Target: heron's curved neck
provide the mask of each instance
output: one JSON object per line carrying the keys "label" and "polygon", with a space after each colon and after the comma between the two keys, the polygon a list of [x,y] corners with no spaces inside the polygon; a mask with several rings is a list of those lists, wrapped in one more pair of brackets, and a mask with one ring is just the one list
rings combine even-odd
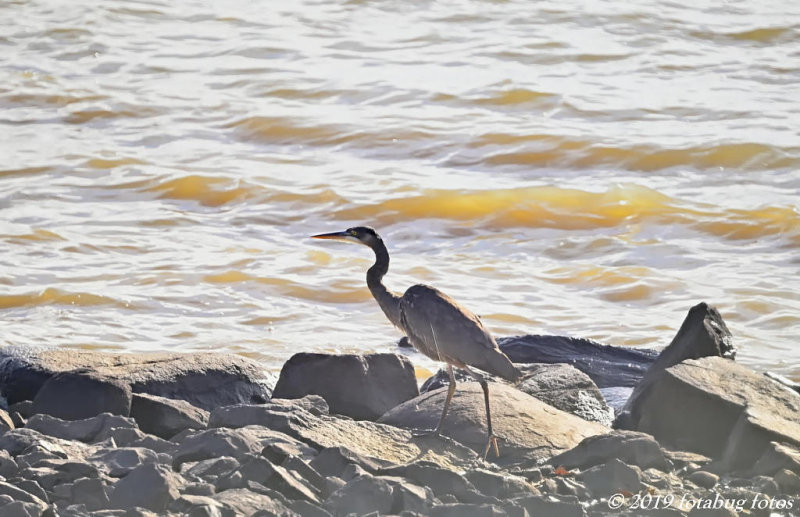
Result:
{"label": "heron's curved neck", "polygon": [[372,267],[367,271],[367,284],[372,294],[387,317],[396,327],[401,328],[400,321],[400,311],[399,309],[400,297],[386,288],[382,281],[383,276],[388,272],[389,264],[389,254],[382,240],[378,237],[371,246],[376,256],[376,260]]}

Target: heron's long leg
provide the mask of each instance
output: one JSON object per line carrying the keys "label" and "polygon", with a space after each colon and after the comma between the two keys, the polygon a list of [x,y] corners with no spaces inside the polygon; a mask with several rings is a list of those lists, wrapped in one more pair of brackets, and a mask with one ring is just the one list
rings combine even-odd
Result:
{"label": "heron's long leg", "polygon": [[499,457],[499,451],[497,441],[497,437],[493,434],[492,421],[491,419],[490,404],[488,382],[479,374],[466,367],[465,370],[480,383],[484,394],[486,414],[487,416],[487,422],[488,440],[484,454],[484,460],[488,455],[489,451],[493,447],[496,456]]}
{"label": "heron's long leg", "polygon": [[448,392],[445,401],[444,406],[440,420],[435,430],[435,434],[439,434],[441,430],[446,416],[449,408],[450,403],[456,388],[456,382],[452,366],[448,364],[447,367],[449,378]]}

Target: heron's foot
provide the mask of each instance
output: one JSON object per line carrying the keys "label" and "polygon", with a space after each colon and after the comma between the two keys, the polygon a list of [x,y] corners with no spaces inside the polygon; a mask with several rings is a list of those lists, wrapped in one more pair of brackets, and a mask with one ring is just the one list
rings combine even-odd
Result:
{"label": "heron's foot", "polygon": [[437,429],[432,429],[430,430],[420,430],[414,431],[412,432],[412,436],[416,438],[422,437],[439,436],[440,434],[439,430]]}
{"label": "heron's foot", "polygon": [[486,460],[488,456],[490,450],[493,449],[496,457],[499,457],[498,439],[495,435],[491,434],[488,438],[487,444],[485,450],[483,459]]}

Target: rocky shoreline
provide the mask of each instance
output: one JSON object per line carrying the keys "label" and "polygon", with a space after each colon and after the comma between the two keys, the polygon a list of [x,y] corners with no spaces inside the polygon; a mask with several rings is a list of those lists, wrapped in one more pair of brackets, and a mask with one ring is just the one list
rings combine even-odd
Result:
{"label": "rocky shoreline", "polygon": [[461,378],[441,437],[416,437],[411,429],[432,427],[438,419],[445,389],[441,372],[418,388],[411,362],[397,354],[342,355],[298,354],[287,361],[278,380],[268,378],[256,362],[226,354],[113,354],[59,349],[0,347],[0,516],[245,516],[411,515],[452,516],[665,516],[800,515],[800,396],[795,385],[751,370],[735,362],[731,336],[716,310],[702,303],[692,309],[670,345],[660,352],[612,347],[585,340],[550,336],[525,336],[500,340],[501,347],[526,375],[518,385],[491,380],[493,420],[500,443],[500,457],[480,458],[486,435],[482,393],[477,384]]}

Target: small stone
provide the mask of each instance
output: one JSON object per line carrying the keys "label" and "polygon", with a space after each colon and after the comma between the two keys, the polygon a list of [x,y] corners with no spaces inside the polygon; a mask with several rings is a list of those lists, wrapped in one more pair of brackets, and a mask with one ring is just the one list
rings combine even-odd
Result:
{"label": "small stone", "polygon": [[185,401],[171,399],[143,393],[133,394],[130,415],[137,423],[139,427],[143,432],[155,435],[164,439],[169,439],[178,433],[187,429],[204,429],[208,421],[209,412],[196,407]]}
{"label": "small stone", "polygon": [[170,503],[179,497],[180,477],[163,466],[150,463],[145,463],[131,471],[127,475],[116,482],[110,497],[110,507],[123,509],[133,507],[139,507],[162,513]]}
{"label": "small stone", "polygon": [[584,482],[587,488],[594,494],[601,496],[610,495],[617,492],[624,491],[633,493],[637,493],[641,487],[639,471],[617,459],[614,459],[603,465],[593,467],[579,474],[578,479]]}
{"label": "small stone", "polygon": [[126,416],[130,413],[132,392],[130,386],[126,383],[117,379],[102,376],[90,370],[76,370],[63,372],[54,375],[44,383],[37,393],[33,400],[32,412],[37,414],[44,413],[66,420],[77,420],[89,418],[104,413],[109,413]]}
{"label": "small stone", "polygon": [[788,494],[796,494],[800,493],[800,476],[793,472],[787,469],[781,469],[775,474],[774,479],[782,492]]}
{"label": "small stone", "polygon": [[688,480],[697,485],[701,487],[710,489],[716,485],[720,477],[710,472],[700,470],[695,472],[688,476]]}
{"label": "small stone", "polygon": [[[181,474],[188,479],[194,479],[214,484],[218,478],[228,475],[239,469],[239,463],[235,458],[224,456],[206,459],[192,464],[186,468],[181,468]],[[186,467],[185,463],[182,467]]]}
{"label": "small stone", "polygon": [[325,508],[335,515],[347,515],[351,513],[362,515],[373,512],[381,514],[389,514],[392,507],[393,499],[392,489],[387,481],[368,475],[364,475],[349,481],[346,485],[329,496],[325,503]]}
{"label": "small stone", "polygon": [[523,478],[506,474],[506,475],[482,469],[477,469],[465,473],[466,479],[472,483],[478,491],[484,494],[502,499],[513,497],[517,495],[530,495],[534,488]]}
{"label": "small stone", "polygon": [[486,504],[467,504],[458,503],[454,504],[443,504],[435,505],[431,508],[430,517],[461,517],[467,515],[471,517],[503,517],[508,514],[500,507],[496,505]]}
{"label": "small stone", "polygon": [[225,507],[233,511],[233,514],[237,516],[242,515],[252,516],[260,511],[269,512],[265,515],[289,515],[290,511],[281,501],[264,494],[257,493],[247,489],[242,488],[240,489],[232,489],[221,492],[214,495],[213,499],[221,503]]}
{"label": "small stone", "polygon": [[548,461],[551,465],[564,467],[568,469],[577,468],[584,469],[607,462],[612,459],[618,459],[629,465],[634,465],[644,468],[652,467],[665,471],[670,471],[671,463],[667,458],[666,453],[652,436],[645,433],[622,430],[614,430],[609,433],[601,435],[591,436],[583,440],[575,447],[555,456]]}
{"label": "small stone", "polygon": [[530,516],[567,517],[585,517],[586,513],[583,508],[577,500],[571,501],[563,501],[544,496],[527,496],[514,498],[511,501],[526,510]]}
{"label": "small stone", "polygon": [[33,404],[32,400],[23,400],[10,405],[8,409],[9,413],[19,413],[23,418],[27,419],[34,414],[32,410]]}
{"label": "small stone", "polygon": [[322,449],[316,457],[311,460],[310,466],[323,476],[332,476],[342,477],[345,467],[349,464],[354,464],[358,465],[368,472],[373,473],[377,471],[380,467],[378,463],[349,449],[341,447],[330,447]]}

